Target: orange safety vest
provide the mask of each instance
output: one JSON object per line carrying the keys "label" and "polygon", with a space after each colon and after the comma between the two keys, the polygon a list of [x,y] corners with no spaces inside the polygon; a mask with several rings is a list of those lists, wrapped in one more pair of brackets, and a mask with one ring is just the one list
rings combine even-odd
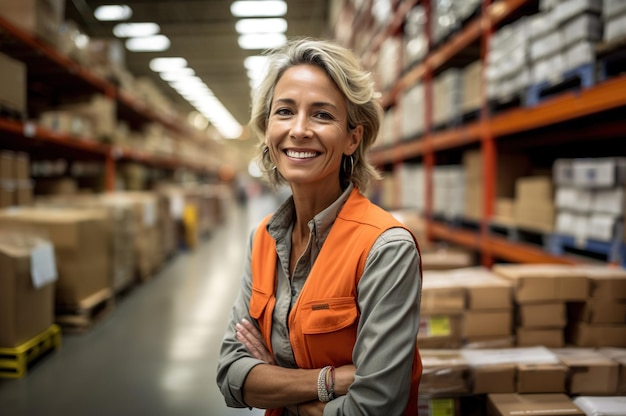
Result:
{"label": "orange safety vest", "polygon": [[[339,213],[297,300],[289,315],[290,341],[298,367],[308,369],[321,368],[332,363],[336,367],[352,363],[352,353],[356,338],[360,313],[357,306],[357,286],[363,272],[368,254],[375,241],[385,230],[395,227],[406,228],[389,214],[372,203],[355,188]],[[275,291],[277,258],[275,242],[265,228],[269,217],[258,227],[255,234],[252,251],[252,291],[249,310],[250,316],[258,321],[266,345],[272,353],[271,341],[272,319],[275,302]],[[422,362],[416,345],[412,369],[411,393],[404,415],[417,415],[417,402],[418,386],[422,371]],[[282,414],[282,409],[267,409],[266,415],[277,416]]]}

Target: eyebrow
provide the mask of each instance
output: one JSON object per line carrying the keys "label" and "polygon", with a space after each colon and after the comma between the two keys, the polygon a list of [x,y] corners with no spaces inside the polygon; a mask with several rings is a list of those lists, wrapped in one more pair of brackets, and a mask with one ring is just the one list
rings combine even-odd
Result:
{"label": "eyebrow", "polygon": [[[336,110],[338,110],[337,106],[331,103],[327,102],[316,102],[312,103],[313,108],[314,107],[331,107]],[[274,104],[279,103],[287,104],[291,105],[295,105],[295,100],[288,98],[279,98],[274,101]]]}

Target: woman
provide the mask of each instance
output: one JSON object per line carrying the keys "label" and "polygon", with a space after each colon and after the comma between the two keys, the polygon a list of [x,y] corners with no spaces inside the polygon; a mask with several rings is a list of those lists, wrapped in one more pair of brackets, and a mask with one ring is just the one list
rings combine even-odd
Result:
{"label": "woman", "polygon": [[413,235],[389,214],[373,204],[361,194],[378,174],[366,160],[366,154],[376,138],[382,115],[369,74],[363,71],[351,52],[331,42],[302,39],[291,42],[271,54],[268,73],[253,101],[251,128],[262,140],[259,159],[272,184],[289,183],[293,195],[260,224],[250,239],[241,292],[235,303],[220,354],[217,381],[228,406],[266,408],[268,415],[416,415],[421,362],[416,345],[421,291],[421,267],[418,247]]}

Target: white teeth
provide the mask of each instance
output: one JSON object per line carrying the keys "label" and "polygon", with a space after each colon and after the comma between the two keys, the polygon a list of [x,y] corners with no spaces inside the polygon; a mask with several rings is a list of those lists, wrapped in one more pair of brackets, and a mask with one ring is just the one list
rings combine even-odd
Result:
{"label": "white teeth", "polygon": [[316,152],[299,152],[288,150],[287,149],[286,153],[289,157],[301,159],[312,158],[316,156]]}

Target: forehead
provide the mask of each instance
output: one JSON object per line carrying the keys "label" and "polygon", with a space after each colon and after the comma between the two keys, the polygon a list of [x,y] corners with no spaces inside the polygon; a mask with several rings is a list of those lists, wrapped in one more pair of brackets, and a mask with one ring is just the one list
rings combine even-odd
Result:
{"label": "forehead", "polygon": [[290,67],[286,70],[277,82],[275,89],[275,98],[280,99],[285,94],[296,94],[302,96],[311,96],[316,95],[324,97],[328,100],[345,102],[343,95],[332,79],[327,74],[322,68],[313,65],[305,64]]}

